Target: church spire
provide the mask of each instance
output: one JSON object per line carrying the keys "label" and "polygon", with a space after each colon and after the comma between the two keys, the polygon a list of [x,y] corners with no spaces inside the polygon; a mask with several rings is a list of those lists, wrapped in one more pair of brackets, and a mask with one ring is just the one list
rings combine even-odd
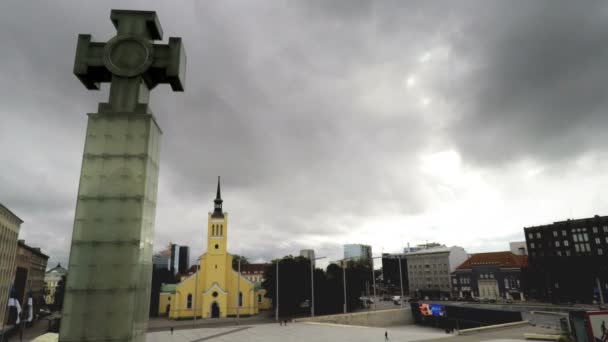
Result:
{"label": "church spire", "polygon": [[212,215],[212,217],[217,218],[222,218],[224,217],[222,209],[222,205],[223,201],[221,198],[220,181],[220,176],[218,176],[218,180],[216,197],[214,201],[214,211]]}

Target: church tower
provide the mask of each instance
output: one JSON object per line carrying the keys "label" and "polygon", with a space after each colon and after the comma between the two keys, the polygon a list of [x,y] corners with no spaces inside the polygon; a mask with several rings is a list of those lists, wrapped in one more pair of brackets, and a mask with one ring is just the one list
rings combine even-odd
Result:
{"label": "church tower", "polygon": [[207,252],[211,255],[225,255],[227,252],[227,238],[228,234],[227,227],[227,213],[224,213],[222,207],[223,201],[221,197],[221,190],[220,177],[218,177],[216,196],[214,200],[214,211],[210,213],[208,218],[207,245]]}
{"label": "church tower", "polygon": [[167,294],[167,300],[160,306],[169,311],[169,317],[175,319],[188,318],[194,316],[206,318],[217,318],[230,316],[238,314],[245,315],[252,315],[258,313],[258,303],[261,297],[256,289],[255,284],[235,271],[232,266],[233,257],[227,252],[228,224],[228,213],[223,211],[223,201],[221,195],[221,188],[220,177],[218,177],[216,196],[214,200],[213,211],[208,213],[207,232],[207,250],[200,258],[199,270],[195,273],[182,281],[171,295]]}

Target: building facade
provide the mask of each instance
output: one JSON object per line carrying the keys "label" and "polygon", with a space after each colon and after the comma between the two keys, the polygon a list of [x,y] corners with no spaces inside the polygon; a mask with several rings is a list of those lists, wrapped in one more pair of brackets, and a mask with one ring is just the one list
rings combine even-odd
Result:
{"label": "building facade", "polygon": [[45,273],[44,278],[44,284],[45,288],[44,293],[44,300],[45,304],[50,305],[55,305],[55,294],[60,281],[62,280],[62,278],[67,276],[67,269],[63,268],[59,262],[56,267],[50,269]]}
{"label": "building facade", "polygon": [[528,255],[526,241],[519,241],[515,242],[510,242],[509,244],[510,250],[513,254],[518,255]]}
{"label": "building facade", "polygon": [[171,271],[174,274],[185,274],[190,266],[190,247],[181,245],[173,244],[171,247]]}
{"label": "building facade", "polygon": [[451,280],[451,273],[468,258],[466,251],[461,247],[455,246],[451,247],[441,246],[424,249],[419,251],[406,254],[410,295],[423,298],[427,296],[431,298],[450,297],[452,293]]}
{"label": "building facade", "polygon": [[241,275],[250,281],[254,283],[260,283],[264,281],[264,271],[268,264],[261,263],[259,264],[241,264]]}
{"label": "building facade", "polygon": [[214,211],[208,214],[207,241],[207,251],[199,259],[199,270],[176,285],[175,292],[166,303],[159,299],[159,308],[169,305],[169,317],[174,319],[189,318],[194,316],[206,318],[217,318],[237,315],[252,315],[258,313],[258,292],[254,283],[236,272],[232,267],[232,256],[227,252],[228,238],[228,214],[222,211],[222,203],[219,180],[218,178],[217,194],[214,203]]}
{"label": "building facade", "polygon": [[189,261],[190,255],[188,246],[171,243],[170,242],[166,249],[156,253],[152,256],[152,261],[155,269],[169,269],[173,275],[186,274],[190,266]]}
{"label": "building facade", "polygon": [[[405,258],[405,254],[396,254],[382,253],[382,277],[384,286],[389,293],[400,293],[401,283],[403,280],[403,288],[404,294],[409,294],[409,289],[407,259]],[[401,277],[400,274],[400,267],[401,269]]]}
{"label": "building facade", "polygon": [[369,265],[372,265],[372,250],[371,246],[367,245],[359,244],[344,244],[344,259],[348,259],[361,261]]}
{"label": "building facade", "polygon": [[15,264],[16,265],[15,274],[14,287],[16,292],[17,298],[22,306],[26,303],[31,291],[34,307],[39,307],[45,304],[44,297],[44,279],[46,271],[48,259],[49,257],[41,252],[40,248],[32,247],[26,244],[24,240],[18,240],[17,253]]}
{"label": "building facade", "polygon": [[549,302],[562,303],[573,302],[591,303],[600,299],[600,290],[605,299],[608,294],[608,216],[595,216],[589,218],[561,221],[546,225],[524,228],[529,258],[529,295],[536,299]]}
{"label": "building facade", "polygon": [[313,267],[316,267],[315,253],[313,249],[303,249],[301,250],[300,251],[300,256],[310,260],[313,264]]}
{"label": "building facade", "polygon": [[524,275],[528,262],[527,256],[523,255],[517,255],[511,252],[491,252],[489,253],[482,253],[472,254],[470,258],[456,268],[452,275],[453,296],[463,298],[508,299],[525,301],[524,286],[525,282]]}
{"label": "building facade", "polygon": [[7,309],[9,293],[14,280],[15,263],[20,227],[23,221],[6,207],[0,204],[0,324],[5,323],[7,316]]}

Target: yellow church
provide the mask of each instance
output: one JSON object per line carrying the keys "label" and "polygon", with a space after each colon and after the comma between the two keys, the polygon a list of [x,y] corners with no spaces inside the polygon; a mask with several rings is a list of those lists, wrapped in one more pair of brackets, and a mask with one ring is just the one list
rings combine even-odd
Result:
{"label": "yellow church", "polygon": [[214,211],[208,214],[207,241],[207,251],[199,259],[199,267],[198,271],[182,281],[168,292],[161,292],[159,303],[160,310],[167,314],[169,318],[176,319],[192,318],[193,316],[205,318],[217,318],[238,315],[252,315],[258,313],[260,298],[264,297],[252,282],[232,269],[232,257],[227,251],[228,223],[228,213],[223,212],[219,178],[218,176],[217,193],[214,202]]}

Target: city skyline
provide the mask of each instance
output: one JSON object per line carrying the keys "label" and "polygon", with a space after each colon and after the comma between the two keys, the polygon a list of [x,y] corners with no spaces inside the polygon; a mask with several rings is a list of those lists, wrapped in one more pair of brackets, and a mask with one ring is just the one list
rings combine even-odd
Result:
{"label": "city skyline", "polygon": [[[267,260],[309,248],[331,260],[339,259],[344,243],[370,244],[375,254],[401,251],[407,245],[432,241],[464,247],[469,253],[509,249],[508,242],[524,240],[523,228],[567,219],[607,214],[608,202],[602,195],[608,188],[602,180],[608,166],[603,160],[606,150],[601,138],[608,123],[603,111],[608,100],[601,92],[608,76],[602,57],[604,33],[608,31],[604,11],[591,5],[527,3],[515,8],[499,2],[484,2],[483,16],[475,15],[475,2],[409,5],[401,3],[301,3],[190,3],[178,8],[163,2],[129,2],[128,9],[153,7],[168,29],[167,36],[179,33],[188,47],[188,92],[177,95],[160,86],[150,106],[164,130],[155,238],[156,249],[173,242],[190,246],[192,258],[204,252],[206,215],[211,210],[217,175],[222,176],[225,210],[230,213],[231,251],[256,261]],[[5,52],[1,68],[3,75],[0,145],[9,147],[1,153],[0,201],[23,219],[20,237],[50,255],[49,265],[67,264],[87,115],[107,96],[107,85],[98,93],[87,92],[72,75],[76,32],[92,32],[95,39],[106,40],[114,34],[104,13],[126,5],[118,1],[84,4],[72,0],[45,4],[7,1],[0,4],[0,39],[16,44]]]}

